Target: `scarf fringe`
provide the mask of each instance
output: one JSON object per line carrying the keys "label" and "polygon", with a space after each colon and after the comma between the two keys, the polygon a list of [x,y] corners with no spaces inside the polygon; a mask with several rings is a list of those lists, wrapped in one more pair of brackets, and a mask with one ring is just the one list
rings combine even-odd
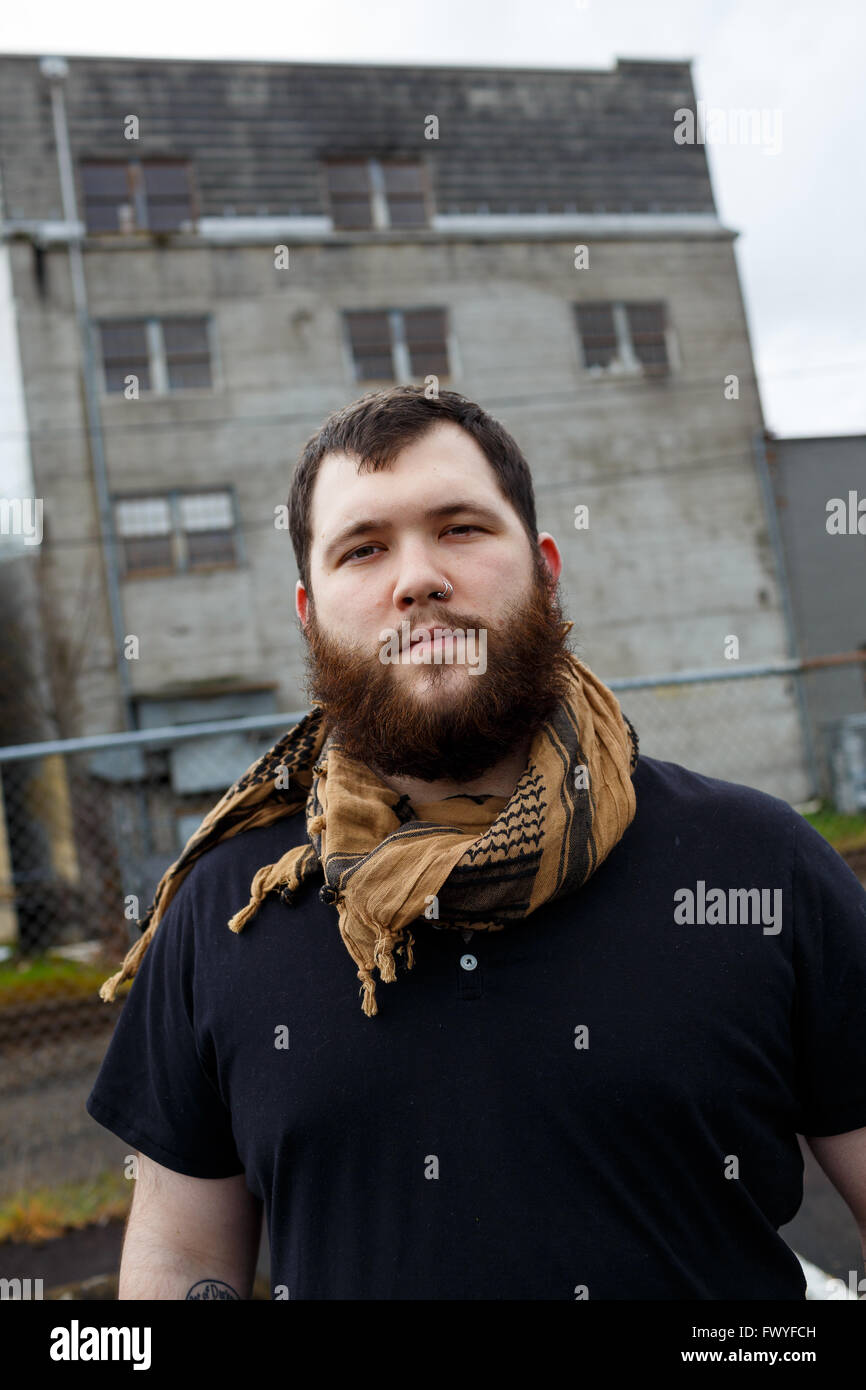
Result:
{"label": "scarf fringe", "polygon": [[[362,1010],[366,1016],[373,1017],[379,1012],[375,997],[376,983],[372,971],[378,969],[381,983],[395,982],[397,978],[394,953],[405,954],[407,969],[414,967],[414,937],[408,929],[393,929],[374,922],[356,907],[350,908],[344,893],[338,893],[335,898],[341,937],[358,968],[357,974],[362,990]],[[359,938],[360,931],[374,938],[372,953],[368,943]]]}
{"label": "scarf fringe", "polygon": [[255,873],[251,886],[251,897],[247,904],[230,918],[227,925],[235,933],[241,932],[247,923],[257,912],[268,893],[279,887],[283,889],[285,900],[289,906],[292,896],[296,893],[309,871],[310,855],[310,845],[294,847],[275,864],[264,866]]}
{"label": "scarf fringe", "polygon": [[139,938],[128,951],[122,963],[120,970],[103,982],[99,989],[100,998],[107,1003],[115,1001],[117,987],[126,980],[134,977],[141,959],[145,953],[158,923],[153,920]]}

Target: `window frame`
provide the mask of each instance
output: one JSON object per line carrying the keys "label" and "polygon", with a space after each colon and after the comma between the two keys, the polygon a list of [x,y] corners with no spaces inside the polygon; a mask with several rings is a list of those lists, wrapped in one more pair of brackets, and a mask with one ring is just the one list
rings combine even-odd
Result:
{"label": "window frame", "polygon": [[[608,372],[612,364],[620,354],[620,337],[616,320],[614,303],[610,301],[592,301],[577,301],[574,306],[575,312],[574,316],[579,346],[583,357],[582,365],[584,370],[594,372]],[[585,338],[581,325],[581,310],[590,312],[604,310],[608,313],[612,330],[611,334],[588,334]],[[588,353],[599,350],[598,338],[613,339],[612,345],[606,343],[603,350],[611,349],[611,360],[601,363],[586,361]]]}
{"label": "window frame", "polygon": [[[192,161],[187,157],[179,155],[121,157],[114,154],[105,157],[93,156],[79,157],[76,166],[78,198],[87,237],[114,238],[146,234],[153,237],[166,236],[196,232],[200,218],[200,201]],[[128,194],[127,201],[133,208],[133,223],[130,227],[102,228],[91,228],[88,217],[88,202],[93,202],[86,190],[85,171],[92,166],[115,166],[125,169]],[[148,196],[146,188],[145,169],[148,165],[178,166],[185,170],[188,199],[188,214],[175,228],[154,228],[150,225]]]}
{"label": "window frame", "polygon": [[[408,154],[403,156],[331,156],[320,160],[326,200],[333,232],[368,234],[377,231],[394,231],[405,233],[430,229],[433,221],[434,207],[431,178],[426,160]],[[335,204],[328,171],[330,166],[358,166],[364,171],[367,197],[370,214],[370,222],[362,227],[343,226],[334,218]],[[418,170],[420,186],[419,194],[424,212],[424,222],[406,224],[393,221],[389,195],[386,188],[385,169],[393,167],[409,167]]]}
{"label": "window frame", "polygon": [[[215,571],[237,570],[246,566],[246,555],[241,527],[237,495],[233,484],[223,484],[217,486],[176,488],[111,494],[112,535],[117,561],[117,571],[122,580],[146,579],[183,575],[200,575]],[[124,544],[125,538],[118,526],[117,504],[125,502],[159,500],[167,503],[169,514],[169,540],[173,563],[170,567],[162,566],[144,569],[128,567]],[[234,547],[234,559],[192,565],[189,560],[188,533],[183,524],[181,501],[184,497],[216,494],[228,497],[232,521],[231,527],[226,529],[226,534],[231,535]]]}
{"label": "window frame", "polygon": [[[343,344],[352,383],[358,385],[371,383],[406,384],[421,381],[428,375],[436,375],[440,381],[454,382],[457,376],[456,359],[449,305],[415,304],[397,308],[389,307],[376,308],[368,306],[341,310]],[[392,373],[389,377],[359,377],[350,327],[351,315],[376,313],[388,316]],[[428,313],[433,311],[443,314],[443,343],[448,369],[445,373],[412,372],[410,352],[405,330],[405,314]]]}
{"label": "window frame", "polygon": [[[662,378],[671,374],[671,354],[669,340],[670,325],[667,303],[663,300],[630,300],[622,302],[622,307],[628,326],[628,333],[632,351],[644,376],[658,378]],[[660,329],[647,331],[637,336],[657,339],[664,348],[664,362],[647,362],[640,358],[637,350],[639,346],[631,317],[631,310],[659,309],[660,313]]]}
{"label": "window frame", "polygon": [[[646,380],[663,380],[672,376],[679,365],[679,361],[668,301],[656,298],[643,300],[630,299],[572,301],[573,316],[580,366],[583,373],[595,378],[615,379],[622,376],[640,377]],[[606,364],[586,364],[587,348],[581,329],[579,311],[586,308],[606,308],[610,310],[617,342],[613,359]],[[638,345],[632,328],[630,310],[660,309],[662,328],[656,335],[664,346],[665,359],[663,363],[651,363],[642,361],[637,352]]]}
{"label": "window frame", "polygon": [[[222,386],[213,313],[207,312],[167,313],[163,315],[128,315],[93,319],[97,339],[95,355],[100,380],[99,384],[102,397],[124,401],[124,388],[109,389],[102,332],[102,328],[121,323],[141,323],[144,327],[148,356],[149,388],[140,389],[138,399],[174,398],[188,394],[201,398],[205,394],[213,394]],[[210,380],[208,385],[170,387],[163,324],[165,320],[179,321],[185,319],[203,324]]]}

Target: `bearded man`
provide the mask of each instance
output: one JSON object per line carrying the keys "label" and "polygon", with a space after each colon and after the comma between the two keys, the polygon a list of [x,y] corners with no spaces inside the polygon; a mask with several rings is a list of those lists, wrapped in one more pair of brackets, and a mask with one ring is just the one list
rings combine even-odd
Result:
{"label": "bearded man", "polygon": [[804,1299],[805,1282],[798,1259],[778,1233],[802,1203],[801,1133],[844,1197],[866,1241],[866,894],[840,858],[791,806],[771,795],[639,754],[637,735],[612,693],[569,648],[558,588],[562,559],[552,534],[537,531],[530,469],[514,438],[481,408],[454,392],[401,387],[363,397],[328,420],[306,445],[293,478],[288,514],[297,567],[296,609],[306,641],[312,709],[219,800],[161,881],[134,948],[100,993],[108,1000],[128,977],[134,981],[88,1104],[89,1114],[137,1149],[140,1168],[120,1266],[120,1299],[250,1298],[263,1213],[270,1242],[273,1299]]}

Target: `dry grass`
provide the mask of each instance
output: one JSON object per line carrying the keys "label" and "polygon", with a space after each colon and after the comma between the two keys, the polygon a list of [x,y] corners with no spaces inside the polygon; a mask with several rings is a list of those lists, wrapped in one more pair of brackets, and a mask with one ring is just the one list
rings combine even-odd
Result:
{"label": "dry grass", "polygon": [[0,1201],[0,1241],[24,1242],[38,1244],[56,1238],[67,1231],[126,1217],[132,1197],[132,1182],[111,1169],[101,1174],[94,1180],[18,1192]]}

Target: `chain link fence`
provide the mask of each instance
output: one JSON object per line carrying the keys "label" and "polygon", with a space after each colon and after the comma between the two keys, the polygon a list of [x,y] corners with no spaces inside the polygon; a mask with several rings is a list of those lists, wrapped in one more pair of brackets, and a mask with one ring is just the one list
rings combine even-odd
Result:
{"label": "chain link fence", "polygon": [[[110,1151],[114,1161],[119,1141],[99,1132],[83,1106],[122,1005],[107,1005],[98,998],[98,987],[140,934],[136,922],[148,908],[160,876],[222,793],[306,711],[0,748],[0,1172],[0,1195],[26,1183],[90,1175]],[[609,681],[638,733],[642,753],[677,762],[704,774],[753,785],[801,804],[819,792],[820,768],[808,749],[798,711],[796,665]]]}

